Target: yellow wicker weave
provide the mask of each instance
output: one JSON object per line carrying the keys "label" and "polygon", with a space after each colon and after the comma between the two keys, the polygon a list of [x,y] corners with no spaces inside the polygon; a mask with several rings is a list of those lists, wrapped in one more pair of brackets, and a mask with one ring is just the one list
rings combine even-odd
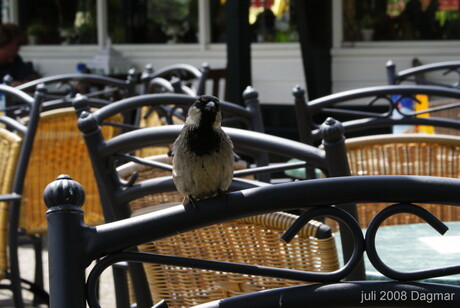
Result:
{"label": "yellow wicker weave", "polygon": [[[148,115],[149,107],[141,107],[141,117],[139,123],[139,127],[153,127],[167,125],[166,120],[160,117],[159,112],[154,111],[149,114]],[[165,154],[169,151],[169,147],[155,146],[157,147],[153,147],[143,148],[137,151],[135,155],[142,157],[147,157],[156,155]],[[173,119],[176,124],[183,124],[183,121],[175,117]],[[147,115],[149,116],[144,116]]]}
{"label": "yellow wicker weave", "polygon": [[[297,216],[285,213],[272,213],[214,225],[174,236],[169,238],[140,246],[141,251],[163,254],[217,260],[318,272],[325,272],[337,270],[339,265],[335,241],[332,235],[323,239],[316,238],[316,231],[323,223],[312,221],[306,225],[292,242],[287,244],[280,240],[280,236],[293,222]],[[187,307],[222,298],[268,289],[288,286],[305,283],[296,281],[186,268],[181,267],[147,264],[145,267],[154,301],[167,300],[169,307]],[[181,203],[183,198],[176,192],[170,192],[147,197],[131,203],[131,207],[135,210],[133,215],[138,215]],[[140,179],[171,174],[167,171],[153,171],[149,168],[131,163],[119,168],[120,176],[125,178],[134,171],[140,172]],[[167,163],[171,160],[166,155],[150,159]],[[237,169],[245,168],[243,164],[236,167]]]}
{"label": "yellow wicker weave", "polygon": [[[21,206],[21,217],[20,226],[30,234],[38,234],[46,232],[47,223],[45,217],[46,208],[43,201],[43,192],[47,184],[61,174],[71,174],[73,179],[84,185],[86,194],[85,210],[85,222],[90,225],[100,224],[104,221],[97,188],[91,164],[83,138],[77,126],[77,119],[74,109],[66,108],[42,113],[40,118],[26,175]],[[112,138],[119,130],[110,126],[104,126],[102,131],[106,138]],[[117,118],[110,121],[122,121]]]}
{"label": "yellow wicker weave", "polygon": [[[17,135],[2,128],[0,128],[0,194],[7,194],[12,192],[12,188],[15,171],[17,166],[22,139]],[[7,249],[7,236],[8,222],[9,204],[6,202],[0,202],[0,280],[5,278],[5,275],[8,268]]]}
{"label": "yellow wicker weave", "polygon": [[[436,134],[432,135],[418,134],[403,134],[399,135],[378,135],[347,139],[346,144],[350,167],[352,175],[417,175],[451,177],[456,178],[460,177],[460,137]],[[455,221],[460,219],[460,208],[452,206],[424,205],[424,207],[443,221]],[[358,209],[361,226],[365,228],[377,212],[384,208],[388,204],[359,204]],[[405,214],[398,214],[386,220],[383,225],[390,225],[422,222],[423,220],[413,215]]]}
{"label": "yellow wicker weave", "polygon": [[[460,120],[460,108],[450,108],[452,109],[447,109],[435,112],[431,115],[434,117],[445,118],[455,120]],[[430,108],[441,107],[447,105],[459,104],[459,100],[433,100],[429,102]],[[451,128],[438,127],[434,127],[435,133],[440,134],[455,135],[460,136],[460,130]]]}

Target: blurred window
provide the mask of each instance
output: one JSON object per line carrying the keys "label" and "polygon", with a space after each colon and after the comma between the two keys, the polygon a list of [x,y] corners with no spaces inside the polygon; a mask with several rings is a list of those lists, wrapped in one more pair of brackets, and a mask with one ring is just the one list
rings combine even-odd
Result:
{"label": "blurred window", "polygon": [[[249,20],[253,42],[289,42],[298,41],[298,35],[296,21],[294,1],[284,0],[251,0],[249,12]],[[226,23],[225,18],[225,0],[211,0],[211,43],[225,42],[225,37],[226,31],[225,27]]]}
{"label": "blurred window", "polygon": [[408,40],[456,40],[460,39],[460,0],[358,0],[344,0],[343,10],[344,22],[344,41],[385,41]]}
{"label": "blurred window", "polygon": [[19,0],[18,3],[19,24],[27,36],[29,44],[97,44],[97,27],[96,0]]}

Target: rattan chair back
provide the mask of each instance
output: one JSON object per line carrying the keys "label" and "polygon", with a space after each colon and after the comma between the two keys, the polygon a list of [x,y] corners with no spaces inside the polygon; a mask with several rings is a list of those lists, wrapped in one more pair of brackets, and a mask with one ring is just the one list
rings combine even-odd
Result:
{"label": "rattan chair back", "polygon": [[[448,135],[411,134],[377,135],[346,139],[346,145],[351,174],[359,176],[380,175],[415,175],[460,178],[460,137]],[[458,221],[460,217],[460,207],[443,206],[432,204],[423,206],[443,221]],[[361,226],[366,229],[371,219],[388,204],[358,204],[358,210]],[[413,223],[420,223],[423,219],[410,214],[398,214],[387,219],[384,224],[389,225]]]}
{"label": "rattan chair back", "polygon": [[[49,111],[41,113],[26,174],[21,209],[20,227],[30,234],[38,234],[45,233],[47,228],[46,220],[42,213],[47,210],[41,201],[43,190],[51,178],[60,173],[72,174],[88,187],[87,196],[87,206],[85,220],[90,226],[102,223],[104,219],[95,180],[85,144],[77,126],[77,119],[74,109],[69,107]],[[121,130],[112,126],[106,126],[101,129],[106,138],[113,138]],[[111,121],[121,123],[122,117],[111,118]]]}

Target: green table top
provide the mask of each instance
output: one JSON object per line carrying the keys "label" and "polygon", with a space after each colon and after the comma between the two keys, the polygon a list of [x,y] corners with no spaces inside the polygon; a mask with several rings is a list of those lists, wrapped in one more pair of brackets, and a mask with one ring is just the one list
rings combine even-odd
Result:
{"label": "green table top", "polygon": [[[456,265],[460,265],[460,221],[458,222],[445,222],[449,229],[443,236],[439,234],[426,223],[379,227],[376,238],[376,245],[377,251],[380,257],[385,264],[393,269],[407,272],[411,271]],[[388,280],[374,268],[365,253],[365,266],[367,279],[372,280]],[[460,285],[460,275],[453,275],[425,280],[431,282],[444,283]],[[341,250],[340,234],[335,233],[337,246],[340,256]]]}

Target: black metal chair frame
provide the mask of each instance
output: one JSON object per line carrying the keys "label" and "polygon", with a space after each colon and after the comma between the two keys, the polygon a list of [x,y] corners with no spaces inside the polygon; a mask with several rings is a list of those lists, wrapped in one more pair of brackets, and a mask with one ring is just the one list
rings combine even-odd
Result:
{"label": "black metal chair frame", "polygon": [[[42,84],[38,84],[33,97],[16,87],[12,87],[4,85],[0,85],[0,89],[5,95],[7,100],[16,101],[15,105],[7,106],[6,110],[11,116],[3,116],[1,121],[24,136],[13,186],[13,192],[19,196],[23,193],[25,178],[35,138],[35,134],[40,120],[40,114],[45,111],[68,107],[72,107],[70,98],[68,97],[46,101],[49,97],[46,86]],[[8,246],[10,267],[11,287],[13,294],[15,306],[19,308],[24,306],[21,290],[20,266],[19,262],[18,247],[23,244],[33,243],[36,253],[36,281],[43,281],[43,275],[41,255],[42,248],[41,244],[42,238],[39,236],[25,236],[23,230],[19,230],[21,207],[21,198],[12,201],[9,215],[8,238]],[[29,289],[42,298],[38,301],[47,302],[47,294],[41,288],[40,284],[36,286],[29,283]],[[110,103],[110,101],[92,98],[87,103],[90,108],[100,108]],[[17,125],[23,120],[23,116],[27,118],[27,124]],[[14,119],[17,118],[19,122]]]}
{"label": "black metal chair frame", "polygon": [[[90,307],[99,307],[95,290],[100,273],[111,265],[121,261],[168,264],[188,267],[292,279],[320,284],[271,290],[221,300],[200,307],[276,307],[282,299],[283,307],[296,307],[308,305],[325,305],[329,307],[371,306],[423,307],[433,303],[419,300],[420,296],[451,295],[447,300],[437,300],[450,308],[460,305],[460,286],[413,282],[417,280],[460,273],[460,265],[409,272],[400,272],[386,265],[379,257],[375,244],[375,235],[382,221],[392,215],[402,212],[409,212],[421,217],[442,235],[447,231],[447,227],[435,217],[414,203],[439,203],[459,206],[458,193],[460,186],[460,179],[413,176],[353,176],[319,179],[258,187],[229,193],[224,196],[200,201],[197,209],[186,205],[180,205],[167,209],[94,227],[85,226],[83,218],[84,189],[68,176],[61,176],[45,189],[45,201],[48,207],[50,272],[51,307],[85,307],[87,298]],[[133,252],[126,249],[148,241],[164,238],[182,232],[233,219],[276,211],[306,208],[314,208],[305,213],[304,219],[287,230],[286,240],[296,233],[299,226],[318,216],[329,216],[347,225],[353,234],[353,255],[340,270],[329,273],[317,273],[261,267],[250,265]],[[330,206],[350,202],[389,202],[396,203],[377,214],[364,236],[356,220],[344,211]],[[365,251],[376,269],[394,281],[384,282],[340,282],[358,265]],[[85,281],[85,268],[95,259],[101,259]],[[402,295],[406,297],[382,301],[381,292]],[[151,190],[160,185],[174,185],[170,179],[152,185]],[[375,300],[363,300],[363,295],[376,294]],[[131,194],[131,199],[141,195],[141,187]],[[159,302],[155,307],[167,307],[165,303]],[[411,297],[414,293],[420,295],[415,299]]]}
{"label": "black metal chair frame", "polygon": [[[141,77],[142,89],[141,93],[146,94],[150,93],[150,86],[155,85],[164,86],[164,88],[168,89],[172,88],[175,93],[179,93],[193,95],[201,95],[205,93],[205,85],[209,68],[209,67],[205,62],[200,69],[188,64],[179,63],[166,66],[160,69],[155,71],[152,65],[146,65]],[[158,83],[158,78],[165,80]],[[170,81],[171,85],[166,84]]]}
{"label": "black metal chair frame", "polygon": [[[387,78],[388,84],[393,85],[405,84],[409,83],[423,85],[430,85],[460,89],[460,61],[453,61],[437,62],[429,64],[420,65],[415,67],[397,72],[395,63],[390,60],[386,64]],[[445,81],[437,80],[428,79],[426,75],[431,73],[438,73],[439,76],[444,76],[446,80]],[[457,80],[453,82],[447,77],[450,77],[456,73]]]}
{"label": "black metal chair frame", "polygon": [[[305,91],[300,87],[295,87],[293,91],[295,103],[297,121],[299,129],[300,140],[308,144],[312,144],[320,138],[318,126],[321,124],[315,123],[315,116],[322,113],[332,116],[337,115],[353,116],[355,119],[342,122],[346,134],[352,132],[365,131],[366,129],[388,127],[395,125],[424,125],[449,128],[460,129],[460,121],[451,119],[436,117],[436,112],[460,107],[460,102],[455,102],[441,106],[433,107],[422,111],[406,112],[398,108],[398,102],[405,98],[410,98],[417,102],[416,95],[423,94],[430,96],[446,98],[456,100],[460,100],[460,91],[457,89],[451,89],[443,87],[415,85],[387,85],[362,88],[340,92],[309,101],[305,100]],[[384,112],[361,111],[355,109],[342,107],[344,103],[352,103],[357,102],[369,106],[374,106],[378,103],[387,108]],[[430,113],[430,117],[417,117],[419,114]],[[395,111],[401,116],[397,117],[392,116]],[[396,96],[397,100],[392,99]]]}
{"label": "black metal chair frame", "polygon": [[[174,117],[184,120],[189,108],[195,101],[197,97],[185,94],[165,93],[155,93],[153,94],[146,94],[132,97],[121,100],[99,112],[95,112],[97,117],[107,119],[108,115],[114,115],[121,112],[125,113],[134,110],[141,110],[142,107],[150,107],[146,114],[137,113],[141,117],[143,116],[148,117],[150,112],[154,111],[158,112],[160,116],[165,118],[167,124],[174,124]],[[245,106],[241,106],[230,102],[221,101],[221,111],[223,115],[222,125],[237,125],[258,132],[264,132],[264,128],[257,91],[252,88],[248,87],[243,94]],[[83,96],[73,101],[78,114],[82,110],[88,108],[87,103],[87,98]],[[269,162],[266,153],[260,153],[257,162],[260,165],[265,165]],[[138,125],[124,125],[125,130],[138,129]],[[268,176],[260,175],[261,179],[265,181],[269,180]],[[97,102],[92,102],[93,105]]]}
{"label": "black metal chair frame", "polygon": [[[191,103],[196,99],[187,95],[173,94],[151,94],[123,100],[114,103],[90,113],[85,105],[84,97],[75,100],[74,105],[79,116],[79,128],[83,133],[92,162],[98,184],[105,215],[107,222],[126,218],[131,215],[127,204],[128,200],[120,195],[132,196],[130,192],[138,189],[144,185],[132,185],[134,180],[129,180],[125,182],[119,180],[114,168],[118,164],[133,161],[152,165],[151,161],[146,163],[142,158],[129,156],[133,151],[145,147],[172,144],[183,126],[174,125],[137,129],[115,137],[109,140],[105,140],[100,133],[101,125],[104,125],[104,120],[129,108],[139,108],[143,105],[187,104]],[[325,138],[325,150],[321,150],[311,146],[282,138],[247,130],[232,128],[224,128],[231,138],[235,147],[235,152],[253,157],[259,158],[261,154],[273,153],[291,158],[295,157],[321,169],[329,176],[343,176],[349,175],[348,162],[345,154],[344,139],[341,134],[340,123],[331,120],[323,126]],[[304,162],[291,164],[275,165],[260,164],[258,168],[252,168],[235,172],[235,176],[280,171],[290,168],[306,167]],[[247,110],[237,105],[222,102],[221,111],[237,111],[240,115],[249,114]],[[355,205],[340,205],[357,218]],[[342,239],[344,243],[350,241],[351,235],[346,229],[342,229]],[[347,259],[352,255],[348,245],[344,245],[344,258]],[[165,167],[161,164],[152,164],[158,167],[170,170],[170,166]],[[356,275],[364,276],[364,267]],[[142,194],[149,195],[149,191],[142,188]]]}
{"label": "black metal chair frame", "polygon": [[70,99],[76,96],[76,94],[81,93],[76,86],[78,83],[82,84],[86,84],[97,87],[97,90],[93,92],[83,93],[88,97],[108,96],[110,100],[114,92],[119,92],[120,97],[117,99],[133,96],[136,90],[136,74],[134,70],[130,70],[125,81],[123,80],[97,74],[86,74],[82,73],[64,74],[60,74],[42,78],[19,85],[17,88],[28,93],[33,93],[38,85],[43,84],[46,86],[53,84],[59,85],[59,87],[63,89],[57,93],[48,93],[47,100],[54,99]]}
{"label": "black metal chair frame", "polygon": [[[43,288],[43,277],[42,260],[41,256],[42,250],[41,239],[33,236],[23,237],[19,228],[21,196],[23,191],[24,181],[37,126],[39,119],[41,107],[44,97],[44,88],[38,87],[33,98],[24,92],[15,88],[5,85],[0,85],[0,91],[5,95],[7,99],[13,99],[20,102],[22,105],[15,107],[27,110],[29,117],[27,127],[12,118],[5,116],[1,116],[1,122],[5,124],[8,128],[19,133],[23,139],[19,157],[18,165],[14,176],[13,189],[13,195],[16,197],[11,200],[9,216],[8,235],[9,268],[10,268],[9,278],[11,282],[9,288],[12,290],[15,307],[19,308],[24,307],[23,297],[21,291],[23,282],[29,285],[28,289],[40,297],[35,299],[39,302],[48,302],[47,294]],[[18,247],[23,244],[33,244],[35,252],[35,283],[26,282],[20,276],[20,271],[18,251]]]}

